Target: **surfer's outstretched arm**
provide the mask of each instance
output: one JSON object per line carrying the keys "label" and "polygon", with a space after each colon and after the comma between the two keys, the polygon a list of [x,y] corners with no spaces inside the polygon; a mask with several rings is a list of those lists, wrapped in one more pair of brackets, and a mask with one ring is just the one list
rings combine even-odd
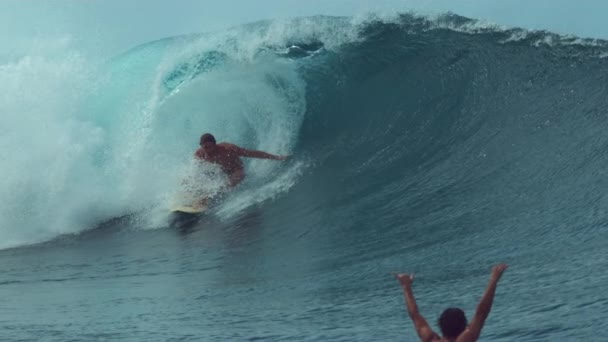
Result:
{"label": "surfer's outstretched arm", "polygon": [[254,150],[250,150],[236,146],[237,145],[231,145],[230,148],[234,151],[241,157],[257,158],[262,159],[280,160],[284,160],[288,158],[288,156],[280,156],[271,154],[266,152]]}
{"label": "surfer's outstretched arm", "polygon": [[491,310],[498,281],[499,281],[504,271],[508,268],[508,264],[498,264],[493,267],[489,283],[479,303],[475,314],[468,328],[461,334],[457,340],[457,342],[477,341],[481,333],[484,324]]}
{"label": "surfer's outstretched arm", "polygon": [[405,274],[395,274],[395,276],[399,281],[403,290],[408,313],[414,324],[418,335],[422,341],[432,341],[440,338],[430,327],[424,317],[419,313],[415,298],[412,289],[412,284],[414,277],[413,275]]}

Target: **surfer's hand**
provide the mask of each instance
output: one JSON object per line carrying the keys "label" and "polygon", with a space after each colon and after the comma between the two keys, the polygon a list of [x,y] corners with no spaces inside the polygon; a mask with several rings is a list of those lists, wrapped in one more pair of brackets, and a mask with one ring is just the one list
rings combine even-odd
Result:
{"label": "surfer's hand", "polygon": [[403,273],[399,274],[397,273],[393,273],[396,278],[400,283],[403,288],[409,287],[412,285],[414,278],[414,274],[409,274]]}
{"label": "surfer's hand", "polygon": [[504,263],[500,264],[498,264],[493,267],[492,269],[491,278],[492,280],[497,282],[501,277],[504,272],[508,267],[508,265]]}
{"label": "surfer's hand", "polygon": [[277,156],[277,160],[284,161],[291,158],[291,156],[289,155],[285,156]]}

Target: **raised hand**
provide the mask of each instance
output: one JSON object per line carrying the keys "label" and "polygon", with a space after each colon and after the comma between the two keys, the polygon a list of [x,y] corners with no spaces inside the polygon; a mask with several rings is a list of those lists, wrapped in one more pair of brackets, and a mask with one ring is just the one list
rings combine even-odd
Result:
{"label": "raised hand", "polygon": [[402,287],[409,287],[412,285],[414,278],[414,274],[409,274],[403,273],[399,274],[397,273],[393,273],[396,278],[400,283]]}
{"label": "raised hand", "polygon": [[491,279],[497,282],[498,281],[499,281],[501,277],[504,272],[508,267],[508,265],[504,263],[503,263],[495,265],[492,269],[491,275]]}

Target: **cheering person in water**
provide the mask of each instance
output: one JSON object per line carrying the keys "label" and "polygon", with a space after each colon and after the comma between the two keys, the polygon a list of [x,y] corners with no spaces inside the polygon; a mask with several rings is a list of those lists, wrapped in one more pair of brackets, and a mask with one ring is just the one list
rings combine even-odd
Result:
{"label": "cheering person in water", "polygon": [[461,309],[455,308],[449,308],[444,311],[439,319],[439,324],[443,337],[441,337],[432,330],[424,318],[418,311],[417,305],[412,291],[413,275],[403,274],[395,274],[403,289],[409,315],[413,321],[417,332],[421,340],[427,342],[465,342],[476,341],[479,337],[485,321],[489,314],[491,309],[497,285],[503,273],[509,267],[505,264],[500,264],[493,267],[489,283],[479,303],[475,314],[471,322],[467,327],[467,321],[464,313]]}
{"label": "cheering person in water", "polygon": [[[282,161],[288,158],[288,156],[279,156],[260,151],[250,150],[228,143],[224,142],[217,144],[215,138],[212,134],[206,133],[200,137],[200,147],[194,154],[195,158],[202,161],[218,164],[228,178],[228,183],[230,187],[234,187],[244,180],[245,176],[244,165],[241,157],[257,158],[266,159],[278,160]],[[201,201],[201,205],[206,205],[206,198]]]}

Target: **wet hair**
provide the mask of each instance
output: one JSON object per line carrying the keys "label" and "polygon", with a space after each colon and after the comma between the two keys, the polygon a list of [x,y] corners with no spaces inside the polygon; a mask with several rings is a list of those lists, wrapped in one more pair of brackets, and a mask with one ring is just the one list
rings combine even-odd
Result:
{"label": "wet hair", "polygon": [[215,138],[212,134],[208,133],[204,133],[200,138],[200,145],[202,146],[203,144],[207,142],[211,142],[215,144],[216,142]]}
{"label": "wet hair", "polygon": [[466,329],[467,325],[467,320],[465,314],[461,309],[457,308],[447,308],[441,315],[439,319],[438,324],[440,328],[443,335],[448,338],[456,338]]}

